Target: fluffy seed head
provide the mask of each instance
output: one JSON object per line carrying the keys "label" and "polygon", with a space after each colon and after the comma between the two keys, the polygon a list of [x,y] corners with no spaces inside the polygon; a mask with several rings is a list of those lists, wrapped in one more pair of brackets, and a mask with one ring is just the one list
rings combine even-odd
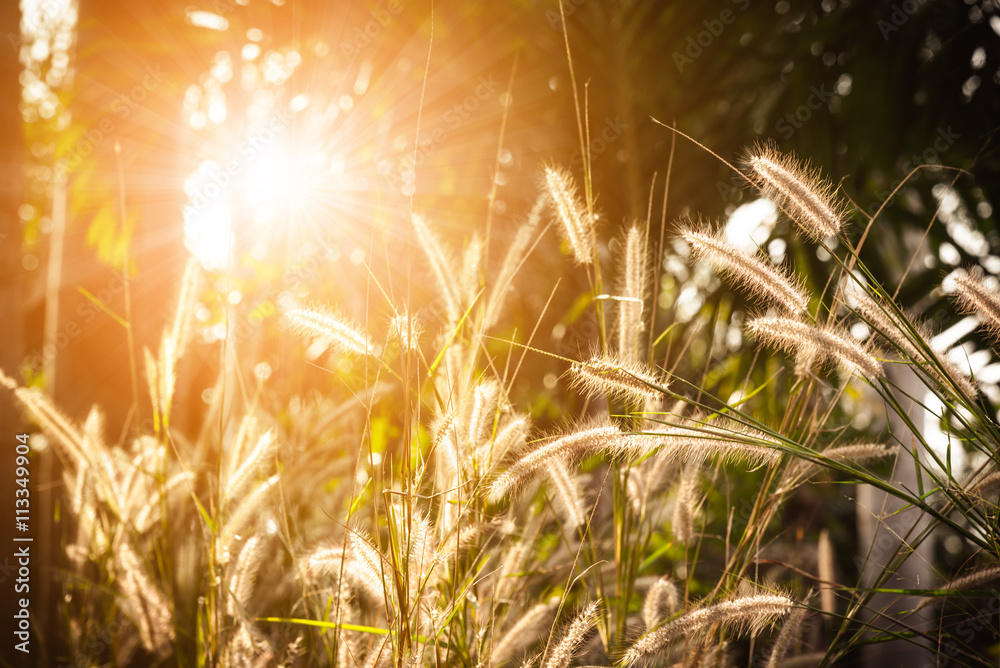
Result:
{"label": "fluffy seed head", "polygon": [[1000,579],[1000,564],[995,564],[980,569],[974,572],[954,579],[945,584],[941,589],[952,590],[974,589],[981,585],[995,581]]}
{"label": "fluffy seed head", "polygon": [[671,527],[672,532],[676,540],[680,543],[685,544],[694,536],[694,527],[695,497],[699,472],[699,468],[696,464],[687,468],[678,487],[675,502],[675,507]]}
{"label": "fluffy seed head", "polygon": [[527,444],[520,454],[515,456],[506,470],[494,477],[487,491],[487,495],[495,501],[505,497],[518,487],[536,478],[539,473],[546,471],[551,464],[556,461],[574,462],[589,456],[603,453],[615,456],[626,456],[635,452],[635,443],[632,437],[622,433],[613,424],[593,427],[587,427],[570,434],[545,441],[536,442]]}
{"label": "fluffy seed head", "polygon": [[355,324],[340,316],[321,308],[293,310],[285,314],[285,318],[291,328],[298,333],[313,337],[321,341],[329,347],[336,347],[341,351],[361,356],[375,353],[375,345]]}
{"label": "fluffy seed head", "polygon": [[680,607],[680,594],[676,585],[666,576],[662,576],[649,589],[644,600],[641,616],[646,630],[651,630],[657,626],[665,616],[669,616],[675,613]]}
{"label": "fluffy seed head", "polygon": [[777,442],[760,432],[737,426],[730,428],[692,423],[691,427],[679,426],[664,427],[649,433],[635,436],[636,441],[643,450],[660,449],[657,457],[667,461],[700,462],[711,456],[717,456],[729,463],[744,462],[752,466],[777,464],[781,457],[781,451],[777,449]]}
{"label": "fluffy seed head", "polygon": [[747,630],[754,632],[789,613],[794,607],[794,602],[785,596],[770,594],[756,594],[740,597],[691,611],[641,636],[625,653],[619,662],[619,666],[633,666],[645,658],[660,652],[676,639],[687,636],[712,625],[721,624],[736,632]]}
{"label": "fluffy seed head", "polygon": [[794,352],[811,360],[819,360],[832,359],[846,372],[859,375],[874,383],[883,375],[881,363],[864,347],[847,334],[832,327],[819,328],[791,318],[765,316],[752,319],[747,323],[747,331],[760,340],[783,350]]}
{"label": "fluffy seed head", "polygon": [[535,234],[543,211],[548,201],[548,195],[543,192],[536,200],[528,215],[527,221],[520,226],[508,246],[507,252],[499,270],[492,282],[492,287],[486,304],[483,326],[486,330],[496,324],[505,298],[518,271],[533,247],[532,240],[537,238]]}
{"label": "fluffy seed head", "polygon": [[227,612],[232,616],[236,616],[240,606],[245,606],[253,594],[259,569],[265,553],[263,549],[263,539],[257,536],[248,538],[237,559],[235,567],[229,583],[230,595],[227,605]]}
{"label": "fluffy seed head", "polygon": [[721,272],[729,276],[737,283],[756,296],[760,297],[792,314],[803,314],[808,308],[809,300],[799,285],[785,273],[767,261],[736,248],[723,239],[720,235],[688,228],[681,231],[681,235],[690,246],[696,256],[707,258]]}
{"label": "fluffy seed head", "polygon": [[414,214],[411,219],[418,243],[425,254],[436,281],[439,293],[442,297],[447,318],[449,323],[455,323],[461,318],[460,297],[459,292],[456,286],[454,264],[422,216]]}
{"label": "fluffy seed head", "polygon": [[977,268],[970,271],[958,268],[949,278],[953,281],[956,288],[955,297],[962,312],[979,316],[986,330],[995,341],[1000,341],[1000,299],[995,288],[989,286],[983,271]]}
{"label": "fluffy seed head", "polygon": [[574,531],[585,524],[586,518],[584,511],[584,505],[583,494],[578,483],[573,477],[570,470],[563,461],[556,460],[550,463],[546,470],[552,493],[551,496],[560,519],[569,530]]}
{"label": "fluffy seed head", "polygon": [[764,193],[783,209],[805,234],[817,241],[826,237],[838,235],[843,226],[843,204],[834,197],[832,184],[806,165],[789,155],[784,155],[773,149],[765,147],[753,153],[748,160],[754,180]]}
{"label": "fluffy seed head", "polygon": [[893,344],[945,387],[954,386],[966,396],[973,399],[979,394],[968,374],[946,357],[942,349],[936,357],[936,364],[930,360],[921,348],[917,346],[911,338],[915,334],[929,343],[933,336],[929,328],[917,320],[897,312],[888,305],[881,303],[862,289],[854,289],[849,292],[854,310],[870,323],[881,336]]}
{"label": "fluffy seed head", "polygon": [[647,280],[645,242],[645,234],[636,224],[627,230],[624,240],[624,260],[618,287],[618,358],[631,363],[639,362],[639,340],[643,327],[643,307],[647,289]]}
{"label": "fluffy seed head", "polygon": [[573,384],[586,394],[597,395],[605,392],[618,398],[644,403],[648,399],[654,399],[662,395],[659,388],[667,388],[667,382],[652,373],[642,364],[637,362],[628,362],[609,356],[597,356],[585,363],[574,363],[570,369]]}
{"label": "fluffy seed head", "polygon": [[82,469],[87,468],[91,463],[92,453],[88,452],[86,440],[78,427],[71,422],[69,418],[59,411],[49,398],[38,388],[19,387],[15,381],[0,370],[0,383],[14,392],[16,398],[38,423],[44,432],[53,438],[74,460],[77,466]]}
{"label": "fluffy seed head", "polygon": [[577,264],[592,264],[595,245],[595,232],[593,219],[579,200],[573,178],[567,170],[549,166],[545,168],[544,177],[550,200],[556,212],[562,234],[570,246]]}
{"label": "fluffy seed head", "polygon": [[796,608],[789,615],[787,620],[783,623],[780,631],[770,653],[766,668],[779,668],[782,664],[784,658],[797,639],[802,623],[805,618],[807,612],[806,608]]}
{"label": "fluffy seed head", "polygon": [[517,622],[508,630],[504,634],[494,646],[491,656],[490,665],[500,665],[510,660],[516,652],[522,650],[539,639],[543,633],[549,630],[556,607],[552,602],[536,604],[525,613],[519,617]]}
{"label": "fluffy seed head", "polygon": [[558,643],[551,650],[547,659],[542,668],[567,668],[571,664],[576,652],[588,633],[596,625],[597,617],[598,602],[594,601],[584,607],[566,630]]}
{"label": "fluffy seed head", "polygon": [[400,348],[413,351],[417,350],[422,332],[422,328],[417,320],[404,312],[397,312],[392,318],[390,322],[389,331],[390,336],[399,342]]}
{"label": "fluffy seed head", "polygon": [[973,497],[981,497],[995,488],[1000,485],[1000,471],[994,471],[983,476],[976,476],[966,481],[963,486],[966,494]]}

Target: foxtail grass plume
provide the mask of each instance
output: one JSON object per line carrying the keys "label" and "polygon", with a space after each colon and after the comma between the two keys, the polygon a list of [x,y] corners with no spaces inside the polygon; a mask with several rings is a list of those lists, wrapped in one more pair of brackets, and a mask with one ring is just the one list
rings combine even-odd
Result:
{"label": "foxtail grass plume", "polygon": [[807,608],[795,608],[783,624],[770,652],[766,668],[780,668],[783,664],[784,659],[797,640],[801,629],[802,623],[806,616]]}
{"label": "foxtail grass plume", "polygon": [[158,489],[140,509],[133,522],[136,532],[141,534],[150,529],[154,523],[160,519],[161,510],[164,506],[162,499],[168,496],[171,492],[185,483],[190,484],[196,478],[193,471],[183,471],[172,476],[163,486],[162,490]]}
{"label": "foxtail grass plume", "polygon": [[404,350],[415,351],[418,349],[420,338],[422,334],[422,328],[418,320],[414,317],[404,312],[397,312],[392,318],[390,322],[389,331],[390,337],[398,341],[400,348]]}
{"label": "foxtail grass plume", "polygon": [[[896,445],[879,443],[856,443],[830,448],[822,452],[823,456],[831,460],[855,464],[862,464],[894,456],[898,449]],[[797,483],[806,480],[823,468],[822,464],[813,462],[797,457],[789,466],[786,479]]]}
{"label": "foxtail grass plume", "polygon": [[782,452],[777,448],[778,442],[758,431],[736,426],[730,429],[712,425],[702,425],[692,422],[690,426],[676,426],[664,427],[635,437],[644,450],[659,449],[656,457],[666,461],[699,462],[716,455],[728,463],[744,462],[752,466],[778,464]]}
{"label": "foxtail grass plume", "polygon": [[593,262],[596,236],[593,218],[579,200],[574,180],[567,170],[550,166],[545,168],[544,176],[549,198],[556,212],[562,233],[569,245],[578,264],[587,265]]}
{"label": "foxtail grass plume", "polygon": [[967,480],[963,486],[965,493],[972,497],[980,497],[1000,486],[1000,471],[994,471],[985,475],[977,475]]}
{"label": "foxtail grass plume", "polygon": [[570,372],[573,385],[581,391],[591,396],[605,393],[621,399],[645,404],[648,399],[654,399],[662,395],[662,389],[666,389],[667,382],[650,371],[640,362],[627,362],[617,358],[605,355],[599,355],[586,362],[578,362],[571,365]]}
{"label": "foxtail grass plume", "polygon": [[658,626],[663,619],[672,615],[680,608],[680,593],[676,585],[666,576],[662,576],[650,587],[645,597],[641,613],[641,617],[646,631],[651,630]]}
{"label": "foxtail grass plume", "polygon": [[258,485],[228,512],[228,516],[224,522],[217,545],[217,560],[224,565],[231,559],[230,548],[246,526],[251,524],[261,513],[273,489],[279,481],[279,475],[277,473]]}
{"label": "foxtail grass plume", "polygon": [[502,458],[508,451],[517,450],[523,447],[530,428],[530,422],[526,416],[514,415],[499,423],[494,435],[480,446],[476,452],[476,460],[488,466]]}
{"label": "foxtail grass plume", "polygon": [[144,565],[138,555],[127,540],[123,540],[116,548],[117,571],[125,609],[140,631],[140,638],[143,645],[149,652],[166,653],[175,638],[172,614],[166,599],[149,576]]}
{"label": "foxtail grass plume", "polygon": [[985,276],[981,269],[977,268],[971,270],[958,269],[949,276],[954,283],[956,288],[955,297],[961,312],[977,316],[981,319],[983,326],[987,331],[994,341],[1000,342],[1000,297],[995,286],[989,285]]}
{"label": "foxtail grass plume", "polygon": [[352,531],[349,535],[348,547],[351,558],[358,566],[357,574],[365,592],[370,596],[373,602],[382,603],[392,590],[390,583],[391,579],[384,557],[370,540]]}
{"label": "foxtail grass plume", "polygon": [[710,260],[717,270],[730,277],[739,285],[747,290],[753,295],[759,297],[793,315],[805,313],[808,308],[809,300],[799,284],[784,272],[759,256],[747,253],[731,245],[721,235],[689,228],[681,230],[681,236],[689,245],[695,255]]}
{"label": "foxtail grass plume", "polygon": [[481,273],[485,247],[484,241],[478,233],[474,233],[470,239],[463,255],[461,271],[458,277],[458,286],[460,298],[460,308],[466,308],[473,303],[481,287],[482,278]]}
{"label": "foxtail grass plume", "polygon": [[517,488],[533,480],[540,474],[546,472],[555,461],[576,462],[586,457],[601,454],[606,454],[616,457],[628,456],[636,452],[636,444],[631,436],[622,433],[614,425],[602,425],[583,428],[570,434],[548,440],[530,443],[514,458],[506,469],[494,477],[487,490],[487,496],[496,501],[507,496]]}
{"label": "foxtail grass plume", "polygon": [[558,643],[548,651],[547,660],[542,664],[542,668],[569,668],[580,646],[597,621],[598,602],[594,601],[585,606],[577,615],[563,634]]}
{"label": "foxtail grass plume", "polygon": [[[901,350],[944,387],[953,386],[971,400],[979,394],[967,372],[963,371],[947,357],[944,350],[936,350],[936,363],[930,359],[911,337],[915,335],[927,342],[931,341],[933,336],[929,328],[915,319],[909,318],[904,314],[898,314],[888,305],[881,303],[863,289],[859,288],[848,291],[848,295],[854,304],[853,309],[873,326],[880,335]],[[946,373],[941,373],[938,366]]]}
{"label": "foxtail grass plume", "polygon": [[351,549],[350,541],[347,551],[340,547],[320,547],[305,556],[302,561],[306,575],[315,580],[327,578],[337,579],[342,575],[344,581],[351,591],[364,596],[366,600],[379,605],[383,604],[385,593],[382,585],[383,579],[381,573],[373,569],[371,561],[361,557],[357,549]]}
{"label": "foxtail grass plume", "polygon": [[275,658],[268,642],[262,638],[256,637],[261,634],[247,620],[240,620],[234,633],[226,645],[222,655],[222,665],[239,666],[246,668],[264,668],[275,665]]}
{"label": "foxtail grass plume", "polygon": [[674,641],[720,623],[736,633],[743,631],[758,632],[768,624],[781,618],[794,609],[795,605],[791,599],[777,594],[761,593],[736,598],[696,609],[666,623],[640,637],[624,654],[617,665],[624,667],[632,666],[661,652]]}
{"label": "foxtail grass plume", "polygon": [[445,313],[449,323],[457,323],[461,317],[460,295],[456,286],[454,264],[423,217],[414,213],[411,219],[418,243],[426,256],[444,304]]}
{"label": "foxtail grass plume", "polygon": [[942,589],[955,591],[975,589],[984,584],[990,583],[1000,579],[1000,564],[994,564],[979,569],[973,572],[951,580],[941,587]]}
{"label": "foxtail grass plume", "polygon": [[748,161],[755,182],[799,227],[806,235],[817,241],[839,234],[844,224],[844,205],[834,196],[834,186],[806,164],[800,162],[792,156],[782,154],[771,148],[765,147],[753,152]]}
{"label": "foxtail grass plume", "polygon": [[[883,375],[882,365],[867,349],[844,332],[831,327],[821,328],[790,318],[766,316],[752,319],[746,325],[748,332],[759,340],[786,351],[795,353],[809,360],[821,361],[829,359],[837,363],[845,372],[858,375],[874,383]],[[799,368],[796,372],[803,373],[807,370]]]}
{"label": "foxtail grass plume", "polygon": [[646,487],[644,470],[638,467],[629,470],[621,472],[624,483],[627,500],[634,514],[641,515],[643,507],[643,502],[646,495]]}
{"label": "foxtail grass plume", "polygon": [[535,604],[526,612],[518,617],[516,623],[507,630],[495,644],[491,653],[489,665],[498,666],[512,659],[516,653],[536,642],[550,629],[556,608],[555,604],[551,602]]}
{"label": "foxtail grass plume", "polygon": [[531,243],[539,224],[543,210],[548,202],[548,195],[543,192],[536,200],[529,213],[527,221],[519,227],[508,245],[506,254],[499,270],[492,282],[492,288],[487,300],[483,325],[486,330],[497,323],[504,300],[509,292],[514,279],[517,273],[533,247]]}
{"label": "foxtail grass plume", "polygon": [[84,444],[84,437],[79,428],[53,404],[51,400],[39,389],[21,387],[0,369],[0,383],[12,391],[17,399],[39,425],[45,433],[54,439],[75,462],[79,468],[85,468],[91,464],[90,454]]}
{"label": "foxtail grass plume", "polygon": [[550,463],[546,470],[552,493],[551,498],[556,509],[556,513],[560,520],[567,529],[574,531],[586,523],[583,494],[578,483],[573,477],[570,470],[563,461],[557,460]]}
{"label": "foxtail grass plume", "polygon": [[265,555],[263,547],[264,539],[257,536],[253,536],[247,539],[236,560],[232,575],[229,580],[229,596],[227,604],[227,611],[229,615],[236,617],[241,607],[245,607],[252,596],[256,585],[257,575]]}
{"label": "foxtail grass plume", "polygon": [[468,441],[473,447],[487,437],[494,424],[500,388],[498,383],[492,380],[486,380],[475,387],[473,391],[473,399],[468,421]]}
{"label": "foxtail grass plume", "polygon": [[323,308],[294,309],[284,315],[291,329],[298,333],[315,338],[329,347],[334,347],[343,352],[361,356],[375,354],[375,345],[354,323]]}
{"label": "foxtail grass plume", "polygon": [[688,543],[694,535],[695,495],[697,491],[697,483],[700,472],[698,466],[694,464],[687,467],[678,486],[675,501],[674,511],[671,526],[671,530],[674,537],[679,543],[684,544]]}
{"label": "foxtail grass plume", "polygon": [[618,288],[618,329],[617,333],[618,345],[618,358],[627,363],[639,363],[640,336],[644,328],[643,307],[647,289],[647,274],[645,244],[645,233],[636,225],[632,225],[625,234],[624,243],[624,260]]}
{"label": "foxtail grass plume", "polygon": [[513,601],[517,588],[519,575],[528,563],[532,555],[532,546],[521,540],[512,544],[508,541],[505,552],[501,558],[499,571],[494,581],[493,600],[500,603],[509,603]]}
{"label": "foxtail grass plume", "polygon": [[224,505],[228,505],[241,496],[248,484],[265,465],[268,459],[276,450],[277,442],[273,434],[268,431],[260,435],[255,446],[242,461],[233,459],[229,464],[229,473],[226,478],[224,501]]}
{"label": "foxtail grass plume", "polygon": [[411,518],[406,555],[406,562],[411,598],[416,596],[420,587],[433,585],[434,572],[438,563],[436,558],[437,548],[430,520],[422,513],[417,510]]}
{"label": "foxtail grass plume", "polygon": [[319,547],[301,559],[305,573],[314,578],[336,576],[341,567],[347,568],[347,554],[342,547]]}

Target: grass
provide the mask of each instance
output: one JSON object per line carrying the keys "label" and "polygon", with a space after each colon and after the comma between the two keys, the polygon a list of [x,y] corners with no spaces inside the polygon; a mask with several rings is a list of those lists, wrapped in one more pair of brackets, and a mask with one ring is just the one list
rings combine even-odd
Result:
{"label": "grass", "polygon": [[[282,311],[284,364],[330,372],[328,391],[292,397],[274,388],[230,336],[221,347],[219,374],[195,434],[175,426],[175,400],[194,327],[191,320],[205,276],[193,261],[185,272],[173,316],[156,351],[129,352],[134,389],[147,385],[152,430],[110,441],[99,408],[78,425],[40,392],[0,375],[35,424],[57,445],[65,476],[61,629],[69,661],[82,665],[270,666],[431,666],[836,665],[854,661],[865,648],[888,642],[916,645],[962,666],[985,661],[984,639],[963,622],[994,617],[982,602],[1000,575],[997,500],[1000,424],[956,355],[934,346],[936,332],[899,307],[859,258],[871,219],[857,243],[850,210],[829,181],[795,158],[766,146],[753,150],[739,174],[794,223],[799,253],[826,252],[828,275],[807,274],[801,259],[777,265],[764,253],[737,248],[710,224],[684,222],[670,238],[648,218],[610,231],[599,226],[590,171],[589,129],[569,62],[583,163],[582,180],[556,164],[542,168],[540,193],[506,247],[498,247],[491,219],[460,248],[444,243],[433,220],[418,212],[399,222],[431,287],[426,303],[415,298],[409,258],[404,292],[370,268],[364,311],[352,314],[335,305],[303,304]],[[578,358],[547,352],[540,331],[551,297],[528,332],[507,311],[541,249],[558,243],[565,252],[560,272],[581,272],[589,289],[575,303],[597,325]],[[810,501],[834,514],[845,482],[883,494],[882,506],[868,508],[877,525],[894,531],[889,544],[858,545],[859,560],[840,559],[854,541],[805,524],[784,527]],[[732,300],[705,305],[691,319],[679,317],[682,303],[659,279],[666,247],[689,259],[685,269],[711,283],[717,273],[752,300],[750,313],[735,312]],[[956,273],[956,310],[981,317],[989,337],[1000,333],[1000,299],[979,273]],[[929,558],[938,582],[897,582],[907,560],[936,539],[958,541],[961,565]],[[562,365],[566,376],[542,390],[527,368],[544,356]],[[886,416],[885,427],[858,428],[853,408],[866,401]],[[936,424],[950,448],[944,457],[914,416]],[[955,471],[950,453],[962,449],[975,464],[971,472]],[[230,322],[251,315],[234,306]]]}
{"label": "grass", "polygon": [[[956,610],[967,610],[1000,575],[996,496],[1000,427],[971,379],[873,279],[850,242],[849,220],[838,213],[839,243],[810,220],[825,212],[848,210],[793,159],[767,150],[759,160],[782,168],[757,169],[758,184],[804,231],[806,244],[822,244],[834,260],[826,291],[816,294],[788,266],[776,268],[764,254],[740,251],[711,229],[686,227],[680,237],[758,304],[743,329],[764,347],[709,357],[700,377],[676,372],[699,328],[652,329],[650,224],[628,228],[612,262],[615,294],[605,295],[595,220],[566,170],[547,168],[544,192],[493,275],[482,270],[487,247],[474,236],[463,249],[448,249],[427,219],[414,215],[413,232],[436,285],[436,304],[397,304],[384,294],[385,330],[369,331],[323,305],[285,312],[287,330],[331,368],[350,357],[364,372],[346,377],[353,399],[316,398],[271,414],[260,401],[263,379],[249,400],[232,401],[232,371],[223,367],[200,434],[181,434],[171,424],[178,365],[187,347],[200,272],[193,263],[185,274],[176,311],[157,352],[144,354],[154,430],[128,442],[108,443],[99,409],[76,425],[39,393],[0,378],[60,449],[72,522],[65,539],[63,624],[72,659],[87,658],[91,640],[109,623],[129,626],[98,661],[115,665],[554,666],[587,665],[782,665],[796,657],[831,666],[869,644],[892,641],[921,644],[968,666],[982,660],[978,638],[957,634]],[[564,360],[571,381],[560,390],[586,400],[554,431],[540,432],[510,391],[522,365],[543,354],[525,335],[501,349],[493,335],[529,250],[552,240],[546,221],[559,228],[569,253],[593,286],[589,304],[602,327],[592,360]],[[812,544],[780,530],[781,513],[809,481],[818,480],[869,484],[915,514],[893,547],[878,556],[878,573],[832,572],[832,555],[796,562],[768,557]],[[893,574],[924,541],[944,533],[958,537],[969,560],[956,572],[939,571],[942,583],[895,588]],[[862,441],[853,437],[844,397],[865,395],[909,428]],[[910,400],[931,411],[954,447],[978,456],[978,468],[959,477],[913,422]],[[980,275],[959,275],[958,308],[983,315],[991,336],[1000,303]],[[887,593],[924,599],[902,612],[889,612],[875,597]],[[885,461],[916,470],[915,488],[886,473]],[[728,401],[714,392],[741,376],[739,398]],[[863,322],[871,334],[861,342],[848,330]]]}

